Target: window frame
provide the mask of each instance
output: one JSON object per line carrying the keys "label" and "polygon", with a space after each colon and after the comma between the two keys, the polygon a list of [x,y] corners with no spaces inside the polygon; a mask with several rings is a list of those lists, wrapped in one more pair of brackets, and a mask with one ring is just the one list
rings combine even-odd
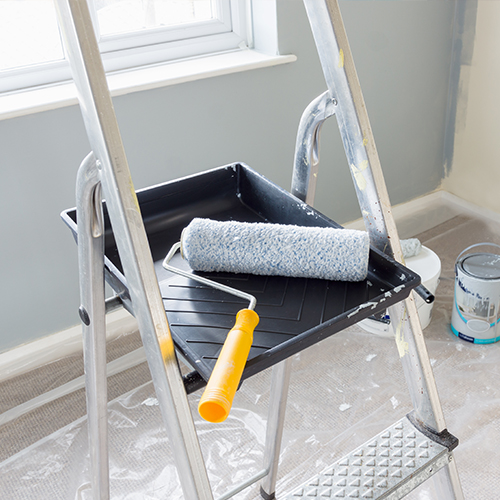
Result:
{"label": "window frame", "polygon": [[[142,67],[173,62],[178,60],[252,47],[252,37],[250,0],[217,0],[217,19],[151,29],[147,31],[140,31],[106,36],[98,40],[104,66],[107,73],[139,69]],[[71,80],[70,66],[67,59],[58,60],[6,70],[0,73],[0,93],[8,94],[46,86],[55,85]],[[90,5],[94,26],[97,26],[93,1]]]}

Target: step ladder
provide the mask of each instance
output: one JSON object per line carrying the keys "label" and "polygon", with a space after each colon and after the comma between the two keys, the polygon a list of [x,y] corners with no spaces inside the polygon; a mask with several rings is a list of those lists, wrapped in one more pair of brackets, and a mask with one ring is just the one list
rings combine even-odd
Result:
{"label": "step ladder", "polygon": [[[196,371],[183,378],[180,372],[171,330],[167,321],[141,213],[130,175],[87,4],[82,0],[57,0],[56,5],[66,50],[79,96],[84,121],[92,151],[82,163],[77,178],[77,207],[81,305],[79,311],[83,326],[85,367],[93,497],[99,500],[109,499],[109,475],[107,441],[107,407],[105,341],[105,313],[124,298],[104,301],[104,224],[102,198],[106,199],[108,214],[128,285],[128,303],[137,320],[161,411],[171,444],[184,497],[189,500],[212,500],[213,496],[188,403],[187,394],[204,386],[204,381]],[[447,431],[412,293],[406,299],[391,306],[389,312],[396,331],[396,341],[414,409],[411,413],[283,498],[348,498],[399,499],[432,477],[437,499],[463,499],[453,453],[458,441]],[[366,227],[373,247],[399,262],[404,261],[369,121],[337,0],[304,0],[327,85],[327,91],[312,102],[303,114],[299,128],[291,193],[308,204],[313,205],[318,162],[319,132],[323,122],[332,115],[336,116]],[[267,500],[274,498],[281,441],[292,359],[277,360],[273,368],[263,471],[219,497],[224,500],[261,479],[261,496]]]}

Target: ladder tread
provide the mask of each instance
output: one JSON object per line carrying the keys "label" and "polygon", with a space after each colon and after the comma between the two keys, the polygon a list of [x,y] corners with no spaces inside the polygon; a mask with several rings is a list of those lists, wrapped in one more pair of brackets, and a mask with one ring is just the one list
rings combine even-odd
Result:
{"label": "ladder tread", "polygon": [[412,424],[408,418],[404,417],[400,420],[344,457],[338,460],[289,494],[284,495],[283,500],[318,499],[349,499],[353,498],[366,499],[400,499],[448,463],[449,457],[448,448],[426,436]]}

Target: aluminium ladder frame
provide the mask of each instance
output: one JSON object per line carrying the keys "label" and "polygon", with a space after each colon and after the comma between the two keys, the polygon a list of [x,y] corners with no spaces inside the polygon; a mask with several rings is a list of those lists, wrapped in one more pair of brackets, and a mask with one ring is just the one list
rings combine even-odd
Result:
{"label": "aluminium ladder frame", "polygon": [[[81,304],[80,315],[83,325],[92,484],[97,500],[109,499],[109,476],[107,446],[107,410],[105,344],[104,258],[101,187],[107,201],[109,214],[123,266],[157,396],[172,447],[184,496],[190,500],[209,500],[213,498],[176,356],[156,277],[146,235],[114,112],[87,3],[81,0],[56,0],[58,16],[80,101],[84,121],[92,151],[80,167],[77,183]],[[338,5],[336,0],[304,0],[328,89],[304,113],[299,130],[292,188],[292,193],[309,203],[313,202],[318,162],[317,153],[320,126],[325,119],[336,114],[343,142],[360,205],[372,245],[402,262],[402,253],[372,133]],[[446,428],[413,297],[390,308],[390,315],[396,327],[396,340],[415,411],[410,421],[425,434],[444,434]],[[263,471],[221,498],[226,499],[263,476],[261,492],[265,499],[274,499],[277,469],[292,360],[288,359],[274,366],[273,371],[265,456],[268,464]],[[452,451],[444,449],[439,467],[444,467],[445,474],[438,484],[439,498],[463,499]],[[387,498],[400,498],[410,490],[397,487]],[[423,474],[420,483],[432,474]]]}
{"label": "aluminium ladder frame", "polygon": [[[306,9],[328,90],[313,101],[306,110],[301,121],[296,148],[303,153],[296,154],[295,160],[293,182],[306,189],[292,189],[292,194],[304,200],[313,201],[317,176],[319,134],[322,123],[335,113],[366,229],[370,236],[371,244],[399,262],[404,262],[402,251],[369,119],[340,10],[337,0],[303,0]],[[447,432],[444,418],[412,291],[407,299],[389,308],[389,314],[395,328],[395,338],[414,409],[413,416],[415,424],[436,434]],[[434,477],[439,498],[463,499],[463,495],[453,454],[449,451],[448,462],[441,476]],[[300,140],[306,136],[310,141]]]}

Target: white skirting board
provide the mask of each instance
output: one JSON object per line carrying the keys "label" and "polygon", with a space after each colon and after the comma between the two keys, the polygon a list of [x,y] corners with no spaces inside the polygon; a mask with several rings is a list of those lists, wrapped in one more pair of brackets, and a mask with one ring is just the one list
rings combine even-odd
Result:
{"label": "white skirting board", "polygon": [[[0,354],[0,382],[30,371],[64,357],[83,351],[82,337],[82,327],[78,325],[65,330],[22,345]],[[111,340],[125,334],[131,333],[137,330],[137,321],[127,311],[121,309],[107,314],[106,321],[107,326],[106,331],[107,339]]]}
{"label": "white skirting board", "polygon": [[[435,226],[459,214],[475,214],[499,222],[500,214],[477,206],[463,200],[443,190],[439,190],[394,207],[392,209],[401,239],[411,237]],[[77,325],[66,330],[17,347],[0,355],[0,382],[39,367],[68,355],[82,351],[81,327]],[[131,333],[137,330],[137,324],[134,318],[124,310],[111,312],[107,317],[107,336],[109,340],[124,334]],[[364,229],[363,220],[358,220],[343,225],[349,228]],[[133,367],[137,363],[137,358],[131,359]],[[126,364],[121,364],[122,369],[127,369]]]}
{"label": "white skirting board", "polygon": [[[500,214],[485,208],[480,207],[464,200],[444,190],[438,190],[426,195],[392,207],[392,212],[395,219],[400,239],[411,238],[448,220],[455,216],[462,214],[466,214],[477,215],[495,222],[500,222]],[[362,219],[359,219],[343,224],[345,228],[364,230],[364,224]]]}

